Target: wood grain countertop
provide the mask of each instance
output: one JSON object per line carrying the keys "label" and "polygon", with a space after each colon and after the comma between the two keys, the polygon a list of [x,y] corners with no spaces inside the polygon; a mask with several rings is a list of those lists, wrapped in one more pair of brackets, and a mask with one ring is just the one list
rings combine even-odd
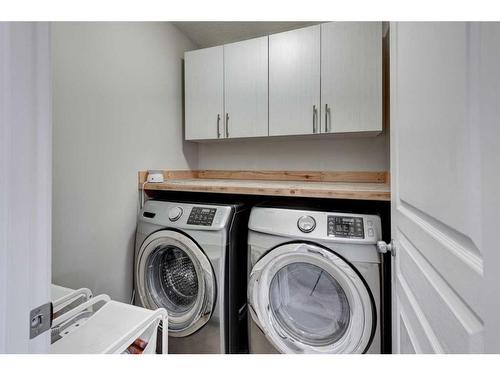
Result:
{"label": "wood grain countertop", "polygon": [[[334,172],[312,171],[217,171],[213,170],[193,171],[180,170],[182,171],[163,171],[165,183],[147,183],[144,187],[146,191],[180,191],[237,194],[279,196],[285,196],[348,199],[390,201],[390,193],[389,176],[387,172]],[[141,189],[148,173],[141,170],[139,174],[139,189]]]}

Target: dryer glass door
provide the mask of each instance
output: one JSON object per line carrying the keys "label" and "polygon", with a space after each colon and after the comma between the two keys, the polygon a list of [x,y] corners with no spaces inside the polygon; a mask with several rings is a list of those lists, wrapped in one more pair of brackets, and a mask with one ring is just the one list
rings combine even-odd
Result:
{"label": "dryer glass door", "polygon": [[298,262],[288,264],[279,270],[273,277],[270,284],[269,299],[271,311],[279,325],[291,336],[305,343],[313,346],[326,345],[337,342],[346,332],[350,319],[350,309],[347,297],[341,286],[327,271],[310,263]]}
{"label": "dryer glass door", "polygon": [[178,232],[169,230],[164,230],[151,234],[140,248],[136,265],[136,278],[139,297],[144,307],[154,309],[162,307],[168,311],[169,317],[169,335],[181,337],[189,335],[201,328],[210,319],[216,298],[216,280],[210,262],[198,245],[188,237]]}
{"label": "dryer glass door", "polygon": [[361,278],[348,263],[331,251],[323,247],[304,243],[289,243],[274,249],[257,262],[251,272],[248,292],[250,311],[254,320],[277,349],[286,353],[363,353],[368,347],[375,327],[374,310],[371,295]]}

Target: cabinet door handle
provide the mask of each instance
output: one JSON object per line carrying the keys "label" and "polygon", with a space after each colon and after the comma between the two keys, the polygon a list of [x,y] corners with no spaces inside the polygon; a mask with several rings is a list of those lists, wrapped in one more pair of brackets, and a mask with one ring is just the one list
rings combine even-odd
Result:
{"label": "cabinet door handle", "polygon": [[316,133],[317,131],[317,124],[316,126],[317,118],[317,112],[316,105],[313,105],[313,133]]}
{"label": "cabinet door handle", "polygon": [[329,111],[328,104],[325,104],[325,133],[328,133],[330,128],[328,122],[328,115]]}
{"label": "cabinet door handle", "polygon": [[228,127],[229,116],[227,112],[226,114],[225,128],[226,130],[226,138],[230,137],[229,136],[229,132]]}
{"label": "cabinet door handle", "polygon": [[220,128],[220,114],[217,114],[217,138],[220,138],[221,137]]}

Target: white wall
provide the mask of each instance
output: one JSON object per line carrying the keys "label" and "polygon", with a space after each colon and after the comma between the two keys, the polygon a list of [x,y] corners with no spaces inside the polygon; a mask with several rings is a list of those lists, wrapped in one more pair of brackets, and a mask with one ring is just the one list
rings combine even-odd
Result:
{"label": "white wall", "polygon": [[343,171],[382,171],[389,170],[389,138],[386,132],[376,137],[360,138],[332,138],[317,140],[312,139],[292,140],[256,140],[211,143],[199,144],[199,169],[254,169],[277,170],[320,170]]}
{"label": "white wall", "polygon": [[89,287],[96,293],[108,293],[113,298],[124,301],[130,300],[132,287],[133,253],[137,204],[137,171],[154,168],[171,169],[197,168],[197,145],[182,142],[182,60],[184,51],[195,48],[193,44],[170,23],[54,23],[52,29],[53,59],[53,282],[70,287]]}

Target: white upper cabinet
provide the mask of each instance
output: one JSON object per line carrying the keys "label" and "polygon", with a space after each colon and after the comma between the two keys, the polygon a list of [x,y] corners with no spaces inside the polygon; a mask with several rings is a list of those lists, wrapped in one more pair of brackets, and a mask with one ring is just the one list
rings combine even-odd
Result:
{"label": "white upper cabinet", "polygon": [[322,107],[321,132],[332,133],[365,132],[382,132],[382,24],[378,22],[333,22],[321,24],[321,97]]}
{"label": "white upper cabinet", "polygon": [[234,138],[264,136],[268,136],[268,36],[245,41],[224,45],[224,78],[225,100],[225,137]]}
{"label": "white upper cabinet", "polygon": [[269,36],[269,135],[295,135],[319,133],[320,127],[320,25],[310,27],[277,34]]}
{"label": "white upper cabinet", "polygon": [[185,140],[215,139],[224,137],[224,91],[223,78],[224,74],[223,55],[224,50],[222,46],[219,46],[210,48],[187,52],[185,54]]}
{"label": "white upper cabinet", "polygon": [[332,22],[221,46],[186,52],[185,57],[185,98],[186,140],[203,140],[273,136],[287,136],[338,133],[376,134],[382,131],[382,22]]}

